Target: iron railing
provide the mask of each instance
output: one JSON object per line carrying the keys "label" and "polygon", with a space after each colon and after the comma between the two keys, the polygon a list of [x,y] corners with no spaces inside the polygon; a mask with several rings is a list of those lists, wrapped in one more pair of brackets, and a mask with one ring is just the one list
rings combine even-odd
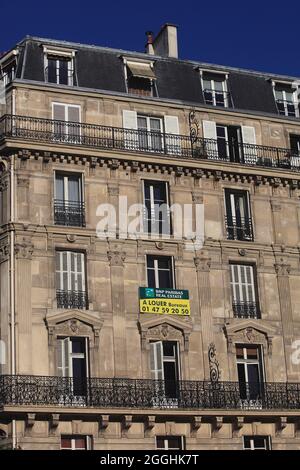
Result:
{"label": "iron railing", "polygon": [[85,227],[85,207],[83,202],[77,202],[62,200],[54,199],[54,221],[56,225],[70,226]]}
{"label": "iron railing", "polygon": [[227,239],[232,240],[249,241],[253,241],[253,232],[252,221],[251,217],[247,218],[241,218],[243,217],[237,218],[230,216],[225,216],[225,225],[227,233]]}
{"label": "iron railing", "polygon": [[259,319],[260,317],[260,313],[259,304],[256,302],[244,301],[234,301],[232,305],[233,307],[233,311],[234,317],[239,318],[248,318]]}
{"label": "iron railing", "polygon": [[236,163],[254,166],[288,169],[294,171],[300,171],[300,155],[290,149],[238,143],[222,142],[222,146],[217,140],[198,137],[195,141],[188,136],[169,134],[154,131],[138,130],[98,125],[22,116],[4,115],[0,120],[0,140],[11,138],[32,141],[45,142],[55,144],[64,144],[79,145],[101,149],[110,149],[167,155],[182,158],[204,159]]}
{"label": "iron railing", "polygon": [[[107,408],[173,408],[196,409],[268,409],[272,410],[279,409],[300,409],[300,383],[257,383],[219,382],[215,383],[207,381],[179,381],[168,386],[166,381],[146,379],[96,378],[89,378],[84,380],[59,377],[20,375],[1,375],[0,380],[0,407],[6,405],[70,406],[74,407],[83,406]],[[166,393],[167,388],[173,391],[173,393]]]}
{"label": "iron railing", "polygon": [[63,290],[57,290],[56,293],[57,304],[57,308],[68,309],[88,309],[88,299],[87,292],[82,291],[68,290],[69,291]]}

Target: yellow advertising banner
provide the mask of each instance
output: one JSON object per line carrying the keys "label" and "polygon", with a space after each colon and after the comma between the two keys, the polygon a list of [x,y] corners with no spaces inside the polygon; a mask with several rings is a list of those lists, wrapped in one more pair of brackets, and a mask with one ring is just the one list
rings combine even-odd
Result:
{"label": "yellow advertising banner", "polygon": [[144,298],[140,300],[140,312],[143,313],[163,314],[184,315],[182,316],[190,315],[190,304],[189,299],[182,299],[152,298]]}

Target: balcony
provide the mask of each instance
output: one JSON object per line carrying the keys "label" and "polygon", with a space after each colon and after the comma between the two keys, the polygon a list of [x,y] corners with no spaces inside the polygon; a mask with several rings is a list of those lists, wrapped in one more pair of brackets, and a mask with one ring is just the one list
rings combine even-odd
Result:
{"label": "balcony", "polygon": [[259,319],[260,317],[260,312],[258,303],[254,302],[241,302],[243,301],[238,302],[234,301],[232,307],[233,305],[233,313],[235,318],[246,318]]}
{"label": "balcony", "polygon": [[57,290],[56,292],[57,304],[57,308],[66,309],[88,309],[88,298],[87,293],[82,291],[68,290]]}
{"label": "balcony", "polygon": [[207,381],[178,381],[169,388],[176,392],[171,396],[166,396],[166,382],[160,380],[142,379],[100,378],[90,378],[83,381],[66,377],[35,376],[25,375],[1,375],[0,380],[0,406],[30,406],[83,407],[112,408],[160,409],[176,408],[181,409],[190,409],[255,410],[259,409],[274,410],[300,410],[300,383],[254,383],[222,382],[214,383]]}
{"label": "balcony", "polygon": [[[179,157],[180,161],[184,158],[228,162],[251,166],[285,169],[300,172],[300,155],[294,153],[291,149],[236,143],[233,152],[224,153],[224,145],[220,146],[217,140],[211,139],[197,138],[196,142],[192,140],[190,136],[186,136],[162,133],[157,131],[135,130],[91,124],[61,121],[23,116],[4,115],[0,120],[0,141],[9,138],[17,139],[32,142],[39,142],[51,144],[74,145],[99,149],[118,150],[151,154],[164,155],[172,157]],[[229,151],[231,144],[227,142]]]}
{"label": "balcony", "polygon": [[54,202],[54,221],[56,225],[80,227],[85,227],[85,208],[83,202],[75,202],[63,200],[59,200],[55,199]]}
{"label": "balcony", "polygon": [[253,231],[252,222],[251,218],[241,218],[237,219],[234,217],[225,216],[225,224],[227,235],[227,239],[230,240],[249,241],[253,241]]}

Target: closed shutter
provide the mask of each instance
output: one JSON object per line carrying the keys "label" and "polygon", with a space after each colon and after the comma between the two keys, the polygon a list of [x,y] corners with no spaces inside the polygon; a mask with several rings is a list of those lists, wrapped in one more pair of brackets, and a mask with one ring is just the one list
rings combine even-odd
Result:
{"label": "closed shutter", "polygon": [[52,106],[53,114],[53,119],[56,120],[65,121],[66,119],[66,106],[63,104],[61,104],[53,103],[53,108]]}
{"label": "closed shutter", "polygon": [[204,155],[206,155],[211,158],[217,158],[218,154],[217,139],[217,127],[215,122],[211,121],[203,121],[203,135],[205,140],[204,147]]}
{"label": "closed shutter", "polygon": [[83,253],[79,253],[67,251],[60,251],[56,253],[56,289],[64,291],[72,291],[76,292],[80,291],[85,292],[85,276],[84,255]]}
{"label": "closed shutter", "polygon": [[167,154],[171,154],[180,155],[181,153],[181,149],[179,137],[179,128],[178,117],[176,116],[164,116],[164,124],[166,136],[166,152]]}
{"label": "closed shutter", "polygon": [[70,365],[71,347],[71,343],[70,338],[64,338],[62,339],[58,339],[57,346],[57,365],[58,375],[61,377],[69,377],[72,375],[72,371]]}
{"label": "closed shutter", "polygon": [[69,137],[68,141],[72,143],[77,143],[79,139],[81,131],[80,128],[80,108],[81,107],[77,106],[68,105],[67,108],[67,122],[68,120],[67,128],[67,132],[70,137]]}
{"label": "closed shutter", "polygon": [[230,264],[230,272],[232,292],[233,301],[238,303],[249,302],[254,303],[256,300],[255,288],[253,267],[249,265],[244,265]]}
{"label": "closed shutter", "polygon": [[134,111],[127,110],[123,110],[123,112],[124,144],[125,148],[131,150],[137,150],[138,148],[138,134],[137,130],[138,128],[137,117],[137,113]]}
{"label": "closed shutter", "polygon": [[163,367],[163,345],[161,341],[157,341],[159,342],[154,342],[150,343],[150,363],[151,375],[152,379],[157,380],[163,380],[164,378]]}
{"label": "closed shutter", "polygon": [[256,139],[255,128],[251,126],[242,126],[241,130],[242,130],[243,147],[244,153],[244,161],[245,163],[254,164],[256,163],[257,157]]}

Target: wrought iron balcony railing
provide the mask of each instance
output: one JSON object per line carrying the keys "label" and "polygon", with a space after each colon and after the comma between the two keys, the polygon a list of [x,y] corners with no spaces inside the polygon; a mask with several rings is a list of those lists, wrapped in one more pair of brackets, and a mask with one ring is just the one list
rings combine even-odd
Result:
{"label": "wrought iron balcony railing", "polygon": [[259,304],[256,302],[252,302],[234,301],[232,307],[233,305],[233,311],[234,317],[239,318],[250,318],[257,319],[261,318],[260,313]]}
{"label": "wrought iron balcony railing", "polygon": [[88,309],[88,299],[87,292],[81,291],[76,291],[68,290],[70,291],[62,290],[57,290],[56,292],[57,304],[57,308],[68,309],[78,308],[79,309]]}
{"label": "wrought iron balcony railing", "polygon": [[77,202],[62,200],[54,199],[54,221],[56,225],[70,226],[85,227],[85,207],[83,202]]}
{"label": "wrought iron balcony railing", "polygon": [[166,381],[146,379],[96,378],[89,378],[83,381],[64,377],[34,376],[24,375],[1,375],[0,380],[0,406],[11,405],[24,406],[28,405],[39,406],[49,406],[74,407],[83,406],[105,408],[172,408],[195,409],[242,409],[247,410],[258,409],[277,410],[300,409],[300,383],[254,383],[222,382],[214,383],[206,381],[179,381],[170,385]]}
{"label": "wrought iron balcony railing", "polygon": [[288,169],[294,171],[300,171],[300,155],[290,149],[238,143],[233,144],[229,142],[197,137],[196,141],[189,136],[169,134],[156,131],[136,130],[98,125],[23,116],[4,115],[0,119],[0,141],[6,138],[10,138],[56,144],[68,144],[103,149],[111,149],[164,155],[182,158],[204,159],[236,163],[253,166]]}
{"label": "wrought iron balcony railing", "polygon": [[234,217],[229,216],[225,216],[225,223],[227,234],[227,239],[232,240],[249,241],[253,241],[253,230],[251,217],[246,219],[241,217],[242,218],[237,219]]}

